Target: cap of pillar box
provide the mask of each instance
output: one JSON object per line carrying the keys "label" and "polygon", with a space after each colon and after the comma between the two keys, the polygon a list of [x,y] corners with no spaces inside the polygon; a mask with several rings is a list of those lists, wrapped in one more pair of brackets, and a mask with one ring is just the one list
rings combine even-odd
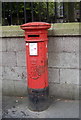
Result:
{"label": "cap of pillar box", "polygon": [[25,24],[24,24],[19,27],[22,27],[20,28],[24,30],[31,29],[49,29],[51,26],[51,24],[44,22],[30,22]]}

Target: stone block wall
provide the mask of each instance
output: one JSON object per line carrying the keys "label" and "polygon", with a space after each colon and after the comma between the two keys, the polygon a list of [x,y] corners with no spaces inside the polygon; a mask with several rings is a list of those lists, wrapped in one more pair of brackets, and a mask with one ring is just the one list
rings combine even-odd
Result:
{"label": "stone block wall", "polygon": [[[57,28],[53,29],[53,25],[52,27],[49,31],[48,37],[49,37],[48,49],[49,53],[48,65],[49,71],[49,94],[59,98],[63,98],[78,99],[79,97],[79,86],[80,88],[79,79],[79,46],[80,36],[78,30],[79,29],[75,22],[75,26],[72,25],[72,26],[70,29],[66,23],[67,28],[65,33],[65,24],[64,24],[63,28],[61,23],[59,28],[59,24],[56,24],[56,28],[58,25],[58,30]],[[13,26],[5,30],[3,26],[3,31],[2,44],[1,44],[0,45],[0,49],[2,46],[2,49],[0,50],[0,54],[2,57],[2,63],[0,63],[0,72],[2,69],[2,74],[0,78],[2,77],[2,87],[3,95],[8,95],[23,96],[27,95],[27,86],[26,77],[27,79],[26,72],[26,65],[25,48],[25,44],[23,32],[25,31],[20,30],[19,26],[15,28],[15,26],[14,25],[14,29]],[[74,28],[78,28],[77,29],[75,32]],[[66,32],[68,31],[69,28],[70,31],[71,32]],[[13,31],[8,30],[12,29]],[[1,39],[0,40],[0,44],[1,43]],[[17,33],[16,31],[17,28]],[[62,32],[61,30],[62,28]],[[74,33],[73,31],[74,29]],[[59,32],[60,30],[60,34]],[[64,34],[63,32],[64,30]]]}
{"label": "stone block wall", "polygon": [[11,95],[26,95],[27,93],[26,75],[26,69],[25,58],[26,60],[25,55],[25,45],[24,38],[4,38],[3,37],[2,42],[3,47],[2,52],[3,50],[2,55],[2,64],[3,68],[2,69],[3,73],[2,71],[3,81],[3,94],[8,95],[8,94]]}
{"label": "stone block wall", "polygon": [[69,98],[73,99],[74,97],[75,99],[79,97],[79,39],[80,39],[77,35],[77,37],[70,36],[68,37],[49,37],[49,64],[48,62],[49,68],[49,78],[50,92],[51,94],[56,96],[57,97]]}

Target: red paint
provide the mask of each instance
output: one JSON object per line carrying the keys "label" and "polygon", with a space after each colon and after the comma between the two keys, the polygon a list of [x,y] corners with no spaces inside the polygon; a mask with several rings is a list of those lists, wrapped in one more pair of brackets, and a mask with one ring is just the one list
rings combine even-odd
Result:
{"label": "red paint", "polygon": [[[48,34],[47,29],[51,27],[51,25],[47,23],[41,22],[30,22],[32,23],[27,23],[23,25],[21,25],[21,27],[24,31],[25,29],[25,39],[26,43],[29,43],[27,44],[26,45],[26,54],[27,70],[27,75],[28,79],[27,77],[28,81],[27,79],[28,84],[28,88],[36,89],[40,89],[48,87],[48,49],[47,45],[48,43],[47,32]],[[31,53],[32,54],[38,54],[36,55],[30,55],[30,45],[29,44],[32,43],[37,43],[37,48],[35,48],[36,44],[35,44],[34,49],[32,45],[31,52],[34,50],[35,50],[35,53]],[[36,52],[37,49],[37,53]]]}

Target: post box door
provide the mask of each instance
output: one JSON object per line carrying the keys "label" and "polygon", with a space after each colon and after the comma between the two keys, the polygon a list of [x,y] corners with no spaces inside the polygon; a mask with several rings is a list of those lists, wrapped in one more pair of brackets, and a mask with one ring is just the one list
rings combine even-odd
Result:
{"label": "post box door", "polygon": [[34,88],[36,89],[40,88],[44,88],[48,86],[48,64],[47,66],[48,62],[48,54],[47,45],[47,41],[43,41],[45,42],[32,42],[26,43],[26,49],[27,63],[28,67],[27,65],[28,70],[27,68],[28,78],[28,85],[30,88]]}

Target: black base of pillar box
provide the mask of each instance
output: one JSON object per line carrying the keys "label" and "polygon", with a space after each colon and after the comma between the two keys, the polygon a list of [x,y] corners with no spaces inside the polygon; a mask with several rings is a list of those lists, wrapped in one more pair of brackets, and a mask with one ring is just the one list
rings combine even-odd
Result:
{"label": "black base of pillar box", "polygon": [[28,107],[29,109],[33,111],[42,111],[48,108],[49,106],[49,102],[50,104],[49,99],[49,87],[42,89],[34,89],[28,88],[28,100],[29,98],[28,102],[29,100]]}

